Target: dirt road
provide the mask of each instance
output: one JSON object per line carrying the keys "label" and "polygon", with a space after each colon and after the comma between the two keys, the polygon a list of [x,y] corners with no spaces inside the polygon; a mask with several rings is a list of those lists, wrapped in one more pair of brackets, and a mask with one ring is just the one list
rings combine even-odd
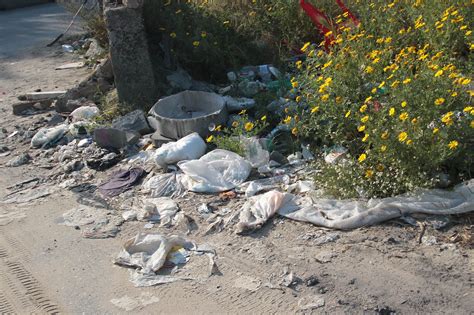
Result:
{"label": "dirt road", "polygon": [[[111,263],[123,242],[140,231],[182,234],[180,228],[169,229],[155,226],[150,230],[144,229],[144,223],[130,222],[123,224],[117,237],[99,240],[82,238],[79,230],[58,224],[63,213],[77,205],[78,194],[55,186],[56,190],[50,196],[28,204],[0,204],[0,313],[145,313],[201,314],[326,313],[351,313],[388,314],[392,311],[402,314],[427,313],[470,314],[474,309],[474,250],[451,242],[450,237],[466,230],[466,218],[451,217],[448,226],[438,231],[428,222],[426,236],[436,238],[436,244],[418,244],[419,228],[398,220],[382,225],[348,232],[330,231],[313,226],[279,218],[272,219],[259,231],[248,236],[237,236],[230,230],[203,236],[207,224],[196,211],[197,205],[214,200],[215,196],[188,195],[178,201],[182,211],[195,219],[197,227],[188,237],[197,242],[205,242],[217,249],[217,263],[222,274],[202,281],[185,281],[149,288],[136,288],[128,281],[128,271]],[[60,90],[69,88],[89,74],[87,69],[56,71],[55,66],[79,60],[76,55],[62,53],[60,47],[47,48],[43,45],[54,31],[27,48],[22,41],[16,49],[0,50],[11,57],[0,59],[0,125],[3,130],[0,143],[13,151],[9,156],[0,158],[0,198],[9,193],[7,187],[33,177],[49,179],[50,172],[37,166],[42,151],[29,149],[29,140],[19,135],[8,138],[13,132],[50,118],[51,113],[21,117],[11,115],[11,105],[19,94],[36,90]],[[34,162],[17,168],[4,167],[6,161],[27,150]],[[19,31],[0,15],[0,30],[9,27],[9,41],[0,31],[0,48],[6,40],[12,46],[15,32]],[[232,201],[228,206],[236,209],[240,201]],[[99,174],[90,181],[96,184],[103,175]],[[50,5],[36,8],[49,12]],[[305,309],[313,301],[313,306]]]}

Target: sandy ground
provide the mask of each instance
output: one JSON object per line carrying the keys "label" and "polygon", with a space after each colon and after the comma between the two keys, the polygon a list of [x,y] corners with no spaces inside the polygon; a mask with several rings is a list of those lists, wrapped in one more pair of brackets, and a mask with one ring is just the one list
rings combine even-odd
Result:
{"label": "sandy ground", "polygon": [[[49,197],[24,205],[0,205],[0,313],[120,313],[227,314],[352,313],[387,314],[391,311],[402,314],[428,313],[472,314],[474,309],[474,252],[472,248],[452,243],[452,236],[467,231],[470,217],[450,217],[448,226],[440,231],[427,224],[426,237],[436,237],[437,245],[417,244],[420,229],[397,219],[382,225],[346,232],[332,231],[280,218],[271,219],[260,231],[246,236],[237,236],[230,230],[203,236],[207,224],[195,210],[200,203],[219,200],[217,196],[188,195],[179,201],[180,208],[197,222],[188,238],[199,243],[208,243],[218,251],[217,263],[222,274],[197,281],[182,281],[150,288],[135,288],[128,280],[128,271],[111,263],[124,241],[140,231],[157,232],[165,234],[184,234],[180,227],[169,229],[155,226],[152,230],[144,230],[144,223],[130,222],[123,224],[116,238],[94,240],[82,238],[80,231],[58,224],[60,216],[75,205],[78,195],[65,189],[60,189]],[[21,54],[9,47],[10,57],[0,59],[0,126],[9,134],[16,130],[16,126],[29,126],[52,113],[22,117],[11,115],[11,105],[19,94],[36,90],[58,90],[70,88],[88,74],[88,69],[54,71],[55,66],[78,60],[78,56],[61,53],[60,47],[44,48],[45,38],[27,49],[21,46]],[[7,186],[34,177],[49,178],[50,171],[39,168],[32,163],[18,168],[3,167],[4,163],[19,153],[28,151],[35,161],[41,151],[30,149],[27,141],[14,137],[0,140],[0,145],[6,145],[13,151],[11,155],[0,159],[0,198],[8,193]],[[302,281],[291,287],[281,286],[285,271],[294,273]],[[301,306],[313,300],[325,303],[312,310],[302,310]],[[334,241],[322,244],[319,240],[328,235],[333,237]],[[96,185],[105,175],[99,174],[90,181]],[[243,202],[234,200],[227,206],[235,208]],[[311,276],[317,279],[309,286],[305,279]],[[199,260],[191,261],[199,268]],[[0,28],[4,20],[0,17]]]}

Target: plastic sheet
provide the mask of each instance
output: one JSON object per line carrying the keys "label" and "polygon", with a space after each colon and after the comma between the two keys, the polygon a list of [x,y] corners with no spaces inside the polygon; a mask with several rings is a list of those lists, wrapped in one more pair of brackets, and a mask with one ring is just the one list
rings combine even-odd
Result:
{"label": "plastic sheet", "polygon": [[44,128],[39,130],[33,137],[31,141],[31,146],[35,148],[45,147],[54,143],[58,141],[67,133],[68,129],[68,125],[62,124],[64,125],[59,125],[55,127],[49,128]]}
{"label": "plastic sheet", "polygon": [[224,192],[232,189],[245,181],[248,177],[252,167],[247,161],[237,154],[229,151],[217,149],[205,155],[198,160],[184,161],[177,164],[185,175],[182,181],[183,185],[189,190],[194,192],[209,193]]}

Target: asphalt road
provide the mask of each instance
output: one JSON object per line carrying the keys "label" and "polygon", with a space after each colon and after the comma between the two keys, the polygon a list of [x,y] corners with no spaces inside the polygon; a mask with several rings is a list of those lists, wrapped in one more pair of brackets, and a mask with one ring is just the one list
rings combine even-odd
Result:
{"label": "asphalt road", "polygon": [[[7,11],[0,11],[0,58],[4,58],[17,57],[23,54],[26,50],[30,50],[34,47],[40,45],[45,45],[55,39],[59,34],[63,33],[71,21],[72,15],[62,7],[56,4],[45,4]],[[80,30],[80,23],[77,23],[70,32],[76,32]]]}

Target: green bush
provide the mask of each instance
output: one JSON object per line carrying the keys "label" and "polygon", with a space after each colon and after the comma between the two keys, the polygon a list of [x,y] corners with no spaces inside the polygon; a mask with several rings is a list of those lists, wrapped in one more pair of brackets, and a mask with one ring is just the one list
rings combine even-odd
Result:
{"label": "green bush", "polygon": [[355,11],[362,22],[358,28],[341,20],[339,30],[334,32],[333,45],[327,54],[313,46],[307,47],[308,61],[295,65],[302,70],[293,83],[301,90],[298,117],[290,117],[285,122],[295,127],[294,131],[303,140],[324,145],[328,148],[336,144],[346,147],[348,152],[345,163],[333,164],[320,163],[316,181],[319,186],[340,197],[354,197],[362,195],[369,197],[385,197],[410,191],[418,187],[430,187],[436,184],[436,178],[438,173],[450,173],[454,183],[472,177],[474,154],[474,109],[471,105],[473,93],[471,84],[473,41],[472,28],[474,12],[470,0],[454,1],[437,0],[427,1],[418,0],[406,1],[358,0]]}

